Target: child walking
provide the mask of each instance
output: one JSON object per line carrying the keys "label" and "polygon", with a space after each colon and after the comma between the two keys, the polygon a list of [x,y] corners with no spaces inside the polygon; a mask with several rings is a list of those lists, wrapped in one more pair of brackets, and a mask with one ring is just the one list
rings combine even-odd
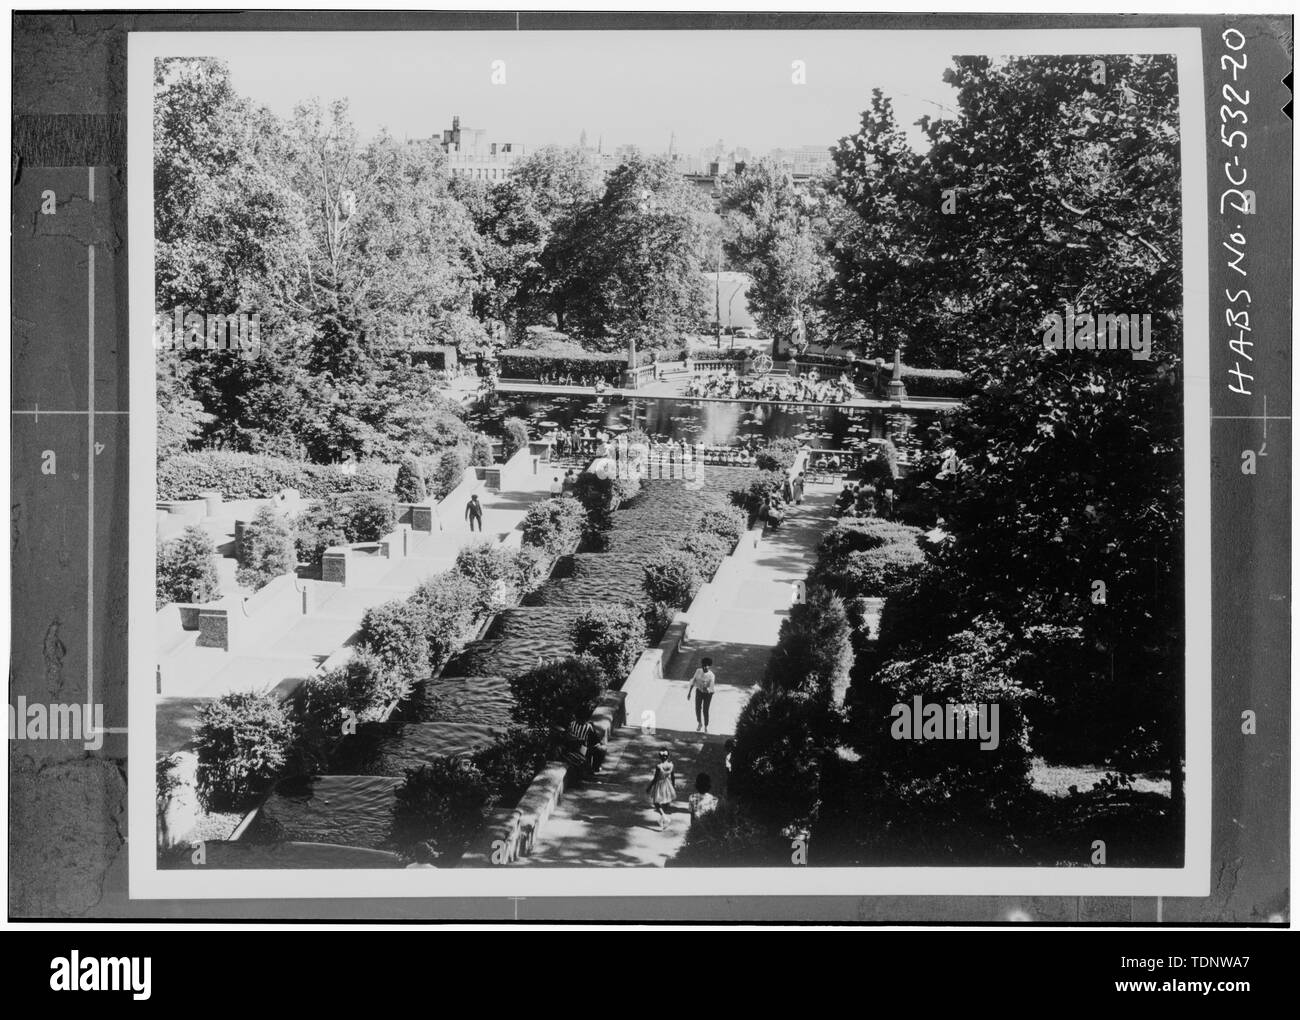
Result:
{"label": "child walking", "polygon": [[646,790],[654,809],[658,814],[660,831],[665,830],[667,823],[667,814],[676,798],[676,791],[674,781],[674,769],[667,750],[661,750],[651,781]]}

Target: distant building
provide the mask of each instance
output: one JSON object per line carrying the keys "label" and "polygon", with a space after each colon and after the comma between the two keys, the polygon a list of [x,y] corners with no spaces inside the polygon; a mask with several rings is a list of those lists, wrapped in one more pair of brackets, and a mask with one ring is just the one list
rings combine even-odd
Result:
{"label": "distant building", "polygon": [[801,147],[773,149],[769,155],[770,160],[796,178],[816,177],[824,173],[832,164],[831,150],[830,146],[801,146]]}
{"label": "distant building", "polygon": [[525,154],[525,147],[519,143],[488,141],[486,130],[462,127],[459,116],[453,116],[451,128],[443,131],[439,144],[446,156],[448,171],[453,176],[485,180],[491,184],[505,180]]}

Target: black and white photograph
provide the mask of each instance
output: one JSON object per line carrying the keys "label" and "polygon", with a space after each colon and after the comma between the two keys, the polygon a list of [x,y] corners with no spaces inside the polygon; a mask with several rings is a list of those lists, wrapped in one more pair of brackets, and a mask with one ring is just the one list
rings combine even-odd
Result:
{"label": "black and white photograph", "polygon": [[1187,261],[1206,241],[1183,215],[1204,150],[1198,67],[1175,32],[607,32],[133,35],[131,143],[153,184],[131,195],[131,222],[152,237],[152,259],[134,254],[132,327],[146,323],[154,370],[131,379],[155,417],[132,436],[133,520],[132,574],[151,581],[155,625],[132,634],[133,715],[150,719],[154,841],[134,815],[132,855],[168,893],[288,895],[322,881],[343,895],[422,895],[448,888],[724,889],[978,891],[1203,892],[1207,887],[1206,570],[1186,554],[1208,523],[1204,372],[1205,332],[1189,309]]}

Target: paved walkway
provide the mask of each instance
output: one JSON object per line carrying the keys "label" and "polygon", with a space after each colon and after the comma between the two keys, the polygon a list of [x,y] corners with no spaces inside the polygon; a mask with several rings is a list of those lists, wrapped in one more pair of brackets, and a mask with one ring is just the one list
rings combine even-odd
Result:
{"label": "paved walkway", "polygon": [[[829,509],[835,497],[828,487],[810,487],[803,507],[796,507],[779,530],[769,533],[740,576],[729,603],[703,633],[693,633],[664,688],[652,734],[628,727],[612,740],[602,776],[568,793],[539,834],[538,845],[524,864],[569,866],[662,865],[682,847],[690,821],[687,800],[701,771],[712,776],[715,794],[724,795],[723,744],[734,733],[740,712],[762,675],[792,601],[793,583],[804,578],[812,564],[817,544],[830,521]],[[669,750],[676,769],[678,797],[667,831],[661,832],[645,793],[660,749]],[[686,701],[689,681],[703,656],[711,656],[719,682],[711,707],[709,734],[697,733],[693,702]]]}
{"label": "paved walkway", "polygon": [[[484,532],[470,532],[463,515],[463,502],[442,509],[439,525],[432,533],[410,533],[411,554],[403,558],[350,561],[348,586],[313,582],[321,597],[304,616],[297,601],[267,611],[267,623],[249,630],[236,651],[197,646],[197,631],[182,631],[169,614],[161,614],[155,625],[159,635],[157,658],[160,675],[164,677],[164,692],[156,701],[157,748],[160,755],[189,746],[201,705],[229,691],[276,691],[284,695],[353,639],[366,608],[397,598],[407,598],[424,579],[452,568],[460,548],[484,539],[501,541],[519,526],[530,505],[549,494],[550,477],[544,471],[519,481],[515,489],[498,492],[478,489],[484,509]],[[233,557],[233,517],[196,522],[212,531],[229,531],[223,542]]]}

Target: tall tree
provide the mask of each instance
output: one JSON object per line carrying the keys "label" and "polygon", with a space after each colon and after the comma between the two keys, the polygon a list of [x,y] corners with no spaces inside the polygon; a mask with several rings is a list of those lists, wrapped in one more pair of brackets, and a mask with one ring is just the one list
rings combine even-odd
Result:
{"label": "tall tree", "polygon": [[588,214],[575,218],[549,248],[548,261],[559,269],[560,284],[554,297],[557,313],[597,348],[617,351],[633,340],[642,349],[667,346],[679,342],[682,335],[698,327],[708,314],[708,290],[702,273],[706,265],[709,207],[667,160],[635,153],[609,174],[604,193]]}
{"label": "tall tree", "polygon": [[751,276],[752,284],[746,293],[749,307],[759,325],[774,333],[788,331],[796,319],[802,321],[811,337],[819,334],[820,298],[830,272],[827,250],[830,221],[830,198],[818,185],[798,189],[791,175],[767,160],[745,167],[723,199],[723,244],[730,266]]}

